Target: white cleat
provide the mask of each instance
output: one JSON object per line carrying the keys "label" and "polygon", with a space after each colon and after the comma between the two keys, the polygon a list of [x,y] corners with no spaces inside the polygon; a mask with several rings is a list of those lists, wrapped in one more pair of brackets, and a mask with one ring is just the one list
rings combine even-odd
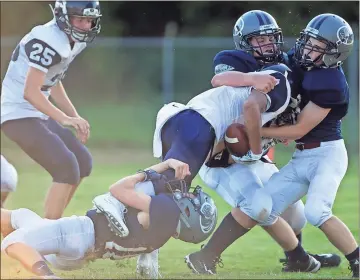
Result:
{"label": "white cleat", "polygon": [[136,273],[138,278],[157,279],[161,278],[161,276],[159,272],[158,257],[159,253],[159,249],[157,249],[150,253],[145,254],[141,254],[138,258],[137,263]]}

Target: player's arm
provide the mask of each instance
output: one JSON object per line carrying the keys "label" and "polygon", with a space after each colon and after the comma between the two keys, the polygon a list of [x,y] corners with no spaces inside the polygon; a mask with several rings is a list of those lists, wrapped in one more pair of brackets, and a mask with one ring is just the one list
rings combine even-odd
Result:
{"label": "player's arm", "polygon": [[80,117],[75,107],[69,98],[61,81],[59,81],[56,85],[52,87],[51,92],[51,96],[52,98],[55,102],[58,107],[67,115],[71,117]]}
{"label": "player's arm", "polygon": [[41,91],[41,87],[44,85],[46,73],[39,69],[34,67],[29,67],[29,69],[26,78],[24,92],[24,99],[33,105],[36,109],[55,120],[62,123],[69,117],[67,115],[51,103],[44,95]]}
{"label": "player's arm", "polygon": [[286,77],[282,74],[278,72],[273,72],[265,71],[279,82],[272,91],[268,94],[264,94],[254,89],[245,103],[243,109],[244,113],[245,127],[246,127],[249,139],[250,150],[251,150],[253,154],[257,155],[261,154],[262,150],[261,143],[261,133],[262,121],[261,114],[265,112],[273,113],[273,115],[277,115],[284,111],[289,102],[291,93],[289,84]]}
{"label": "player's arm", "polygon": [[262,127],[261,132],[262,136],[272,138],[279,139],[283,139],[294,140],[299,139],[305,135],[318,125],[328,114],[332,108],[323,108],[310,101],[304,108],[298,116],[296,124],[292,125],[285,126],[279,127]]}
{"label": "player's arm", "polygon": [[[148,180],[146,172],[141,172],[124,178],[120,180],[111,186],[110,187],[110,193],[116,198],[123,203],[129,206],[134,208],[148,213],[150,205],[151,198],[149,195],[139,192],[135,190],[135,185],[146,180]],[[161,173],[171,168],[175,170],[175,178],[182,179],[191,174],[190,173],[188,164],[182,162],[174,159],[169,159],[165,161],[152,166],[145,170],[152,170],[157,173]]]}
{"label": "player's arm", "polygon": [[261,145],[261,138],[260,129],[262,125],[261,114],[266,111],[268,100],[266,95],[252,88],[252,92],[249,97],[244,104],[243,110],[244,118],[244,122],[247,132],[249,140],[250,149],[252,153],[257,155],[261,154],[262,150]]}

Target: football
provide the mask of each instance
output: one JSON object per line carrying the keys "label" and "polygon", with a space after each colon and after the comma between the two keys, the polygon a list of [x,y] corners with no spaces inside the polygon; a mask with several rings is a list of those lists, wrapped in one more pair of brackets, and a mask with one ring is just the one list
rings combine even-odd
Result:
{"label": "football", "polygon": [[238,157],[244,156],[249,150],[250,149],[249,142],[245,126],[242,124],[238,123],[234,123],[229,126],[228,127],[225,134],[225,145],[227,148],[230,154],[231,154]]}

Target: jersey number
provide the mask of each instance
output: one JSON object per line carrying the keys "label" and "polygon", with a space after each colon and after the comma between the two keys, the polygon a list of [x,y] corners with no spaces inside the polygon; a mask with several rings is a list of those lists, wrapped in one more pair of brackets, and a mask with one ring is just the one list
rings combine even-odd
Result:
{"label": "jersey number", "polygon": [[45,48],[39,43],[35,43],[32,45],[33,51],[30,52],[29,58],[35,61],[40,61],[42,65],[47,66],[51,65],[52,63],[53,56],[57,53],[56,52],[46,47]]}

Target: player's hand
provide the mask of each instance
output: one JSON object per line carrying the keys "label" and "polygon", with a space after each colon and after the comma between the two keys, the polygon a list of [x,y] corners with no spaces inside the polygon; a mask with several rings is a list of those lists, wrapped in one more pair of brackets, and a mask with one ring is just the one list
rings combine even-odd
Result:
{"label": "player's hand", "polygon": [[184,179],[186,176],[191,175],[189,168],[189,165],[185,163],[175,159],[168,159],[168,163],[169,167],[175,170],[175,178],[178,179]]}
{"label": "player's hand", "polygon": [[263,73],[259,72],[253,72],[251,76],[253,81],[252,84],[255,89],[261,92],[266,93],[267,93],[273,89],[277,85],[279,81],[274,77],[268,74]]}
{"label": "player's hand", "polygon": [[61,124],[64,126],[69,126],[73,127],[76,131],[77,137],[82,143],[86,143],[90,134],[90,126],[88,122],[84,119],[80,117],[66,117],[65,119],[61,121]]}

